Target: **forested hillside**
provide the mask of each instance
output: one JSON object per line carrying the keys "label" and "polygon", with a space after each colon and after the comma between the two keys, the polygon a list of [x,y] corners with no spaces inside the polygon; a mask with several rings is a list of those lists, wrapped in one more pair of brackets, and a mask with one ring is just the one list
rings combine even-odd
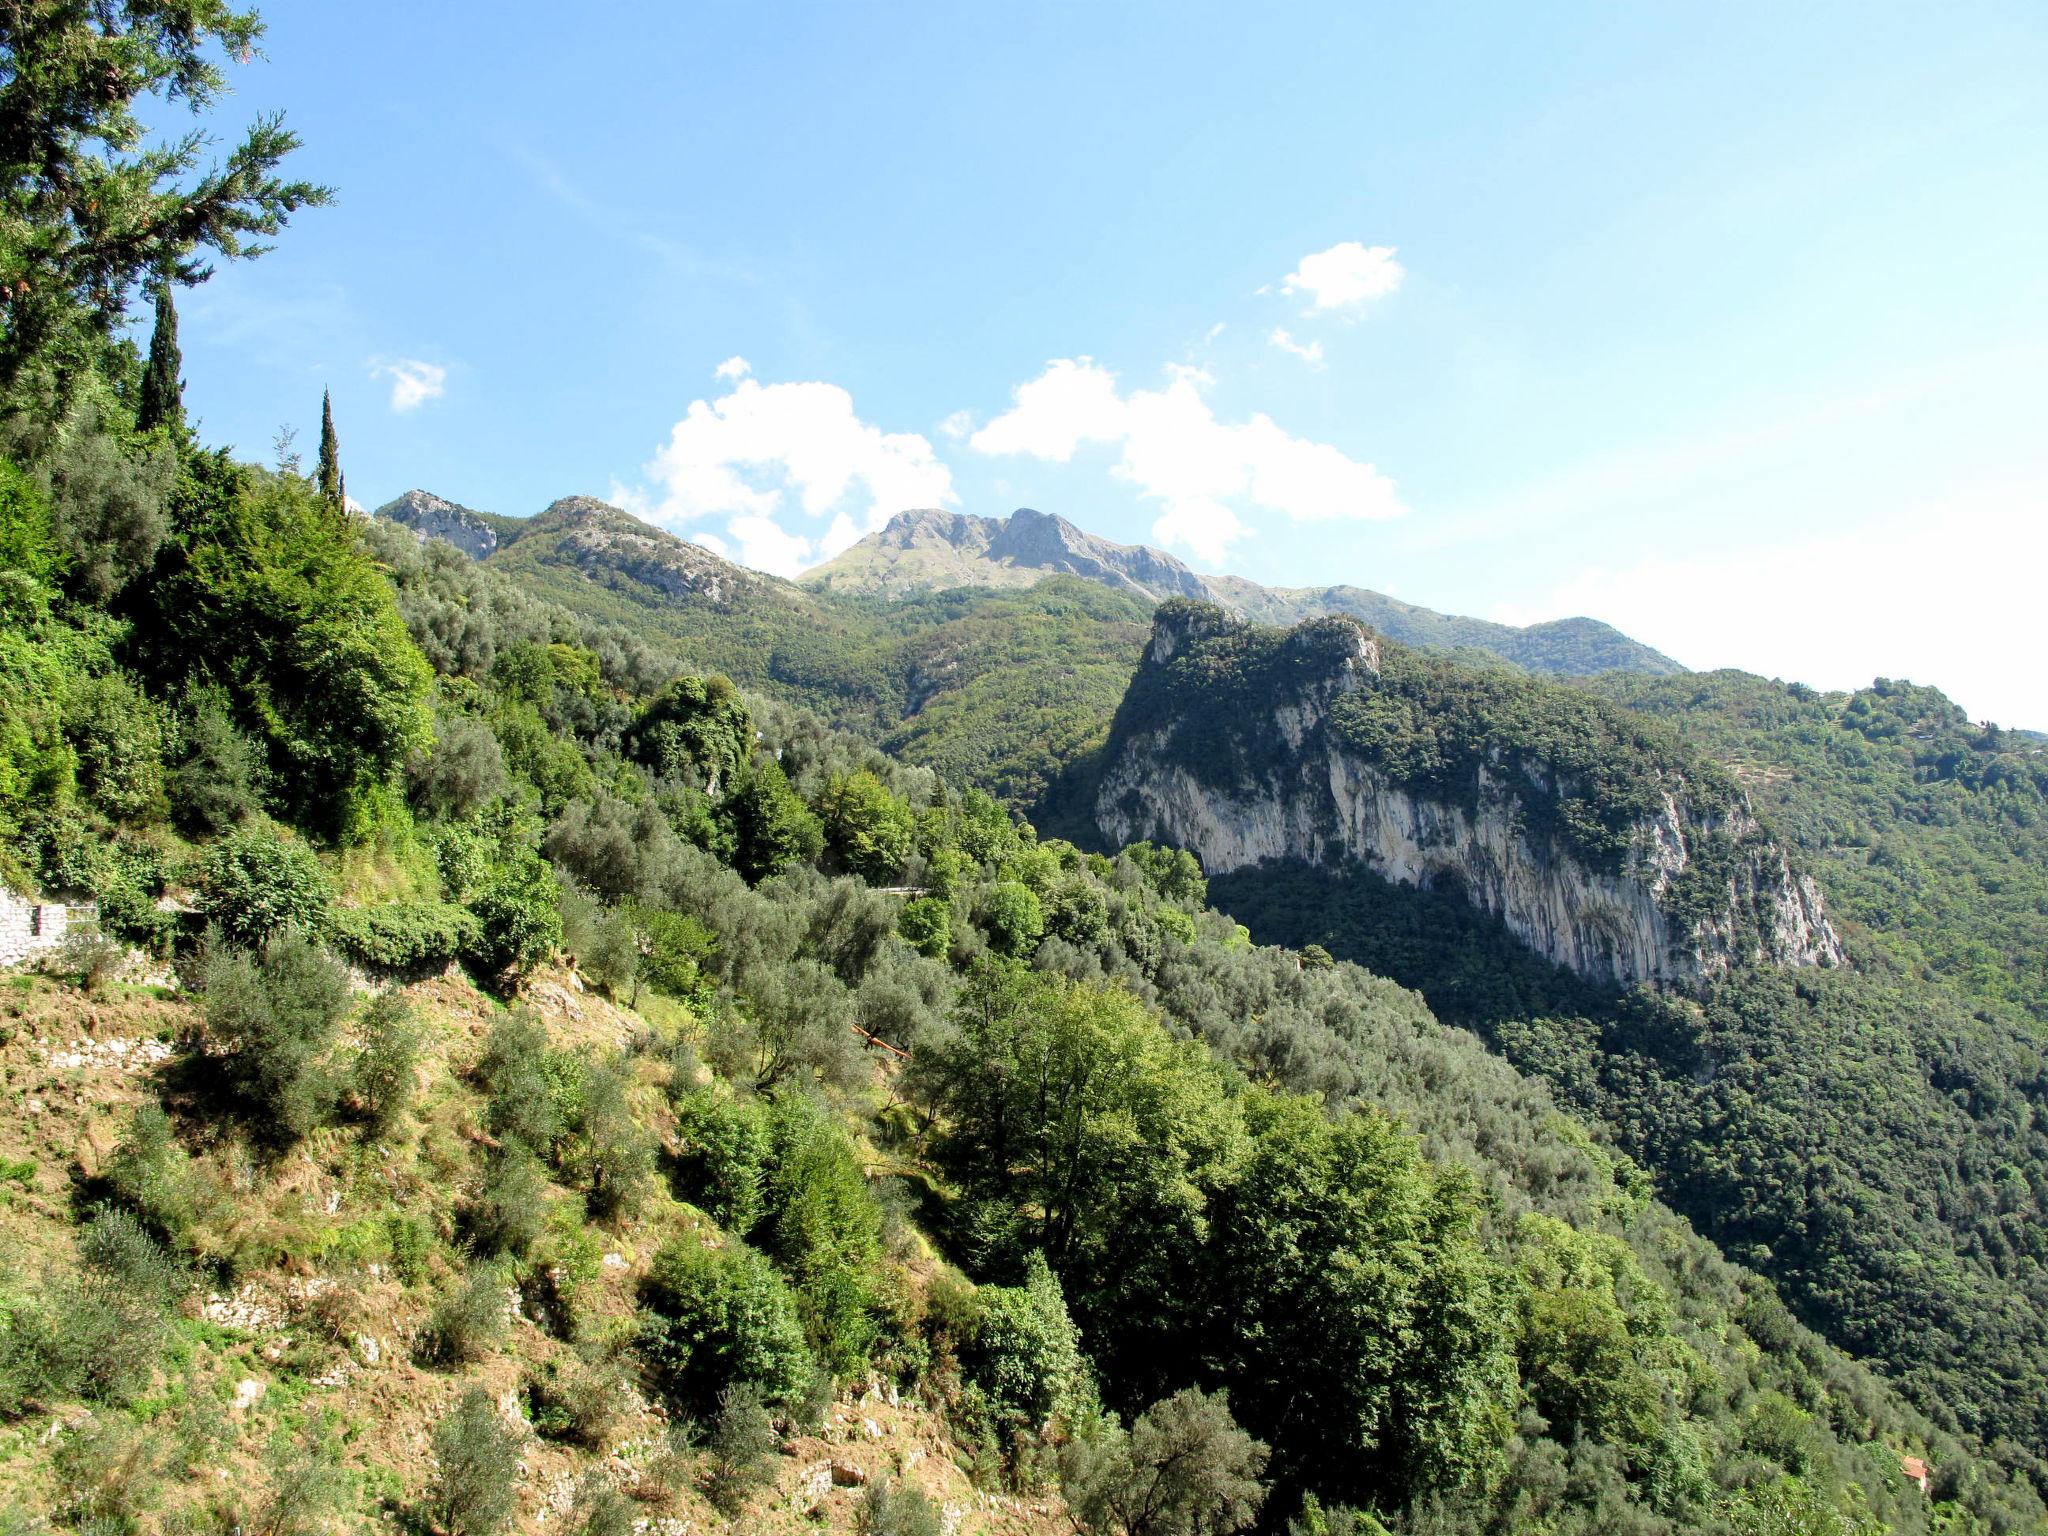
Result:
{"label": "forested hillside", "polygon": [[[252,465],[199,440],[180,382],[176,293],[325,193],[277,176],[292,137],[266,120],[215,177],[136,149],[133,105],[206,104],[258,25],[210,4],[0,10],[9,56],[0,445],[0,884],[80,905],[78,929],[0,989],[0,1530],[115,1534],[858,1529],[864,1536],[1586,1533],[2028,1532],[2048,1525],[2026,1454],[1959,1434],[1796,1322],[1765,1277],[1726,1260],[1656,1197],[1627,1120],[1600,1136],[1414,992],[1320,950],[1264,947],[1217,909],[1191,856],[1145,844],[1093,853],[1036,831],[950,768],[1027,793],[1105,727],[1078,705],[1113,674],[1128,601],[1086,584],[933,598],[915,626],[891,606],[807,636],[801,610],[719,606],[749,575],[652,541],[595,503],[560,504],[482,562],[350,512],[331,412],[313,464]],[[1968,1156],[2022,1158],[2021,1107],[1987,1074],[1944,1077],[1938,1091],[2006,1117]],[[807,689],[887,742],[937,708],[958,711],[910,763],[787,699]],[[2019,1186],[1969,1234],[2014,1266],[2037,1231]],[[1952,1373],[2034,1368],[2016,1305]],[[718,667],[782,645],[781,699],[740,689]],[[1047,716],[1032,751],[987,729],[1024,700]],[[1580,1038],[1534,1025],[1496,1036],[1531,1060]],[[1937,1143],[1953,1124],[1929,1097],[1899,1101]],[[1895,1288],[1947,1284],[1928,1252]],[[1551,984],[1505,964],[1472,985]],[[129,335],[136,297],[155,326],[146,355]],[[1768,1125],[1749,1176],[1779,1177]],[[1843,1281],[1878,1329],[1897,1315]],[[924,711],[885,712],[921,676]]]}

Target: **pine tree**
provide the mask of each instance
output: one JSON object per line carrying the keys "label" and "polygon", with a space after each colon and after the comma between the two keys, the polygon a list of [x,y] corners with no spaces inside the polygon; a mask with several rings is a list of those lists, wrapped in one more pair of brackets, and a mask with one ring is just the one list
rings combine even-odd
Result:
{"label": "pine tree", "polygon": [[182,361],[177,332],[177,319],[170,282],[164,280],[158,288],[155,303],[155,320],[146,367],[141,383],[137,413],[137,428],[144,433],[167,423],[176,433],[184,428],[181,373]]}
{"label": "pine tree", "polygon": [[330,393],[323,391],[323,410],[316,483],[319,495],[338,514],[346,511],[345,481],[338,462],[338,442],[333,421]]}

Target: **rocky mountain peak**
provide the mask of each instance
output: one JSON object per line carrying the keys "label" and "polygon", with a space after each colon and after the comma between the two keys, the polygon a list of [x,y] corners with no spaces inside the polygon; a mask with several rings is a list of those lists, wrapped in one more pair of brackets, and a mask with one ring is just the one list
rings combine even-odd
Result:
{"label": "rocky mountain peak", "polygon": [[448,500],[426,490],[415,488],[376,509],[374,515],[408,528],[422,539],[441,539],[480,561],[493,553],[502,541],[492,517]]}

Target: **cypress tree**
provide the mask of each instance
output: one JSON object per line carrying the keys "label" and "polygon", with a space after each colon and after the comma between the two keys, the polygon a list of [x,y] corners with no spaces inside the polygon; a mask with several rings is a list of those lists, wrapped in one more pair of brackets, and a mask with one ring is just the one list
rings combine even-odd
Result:
{"label": "cypress tree", "polygon": [[323,411],[316,484],[319,495],[337,514],[346,510],[345,482],[338,462],[338,442],[333,422],[330,393],[323,391]]}
{"label": "cypress tree", "polygon": [[177,336],[177,319],[169,281],[160,282],[155,299],[155,320],[146,367],[141,382],[137,412],[137,429],[144,433],[167,423],[177,432],[184,428],[181,373],[182,359]]}

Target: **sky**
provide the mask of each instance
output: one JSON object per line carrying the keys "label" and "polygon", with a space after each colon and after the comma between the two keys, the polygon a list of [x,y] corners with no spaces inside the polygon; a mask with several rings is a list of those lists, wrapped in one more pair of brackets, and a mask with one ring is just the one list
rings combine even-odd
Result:
{"label": "sky", "polygon": [[1000,516],[1022,505],[1276,586],[1354,583],[1439,609],[1522,623],[1586,613],[1701,669],[1728,666],[1839,689],[1887,676],[1938,684],[1976,717],[2048,728],[2039,610],[2048,531],[2048,6],[2020,3],[1207,6],[1194,3],[683,5],[299,4],[271,6],[263,57],[236,72],[217,127],[280,108],[306,143],[293,169],[337,188],[257,262],[232,264],[181,303],[188,403],[209,438],[268,461],[283,427],[309,450],[330,388],[351,495],[372,507],[416,485],[476,508],[525,515],[566,494],[597,494],[757,568],[793,574],[914,505]]}

